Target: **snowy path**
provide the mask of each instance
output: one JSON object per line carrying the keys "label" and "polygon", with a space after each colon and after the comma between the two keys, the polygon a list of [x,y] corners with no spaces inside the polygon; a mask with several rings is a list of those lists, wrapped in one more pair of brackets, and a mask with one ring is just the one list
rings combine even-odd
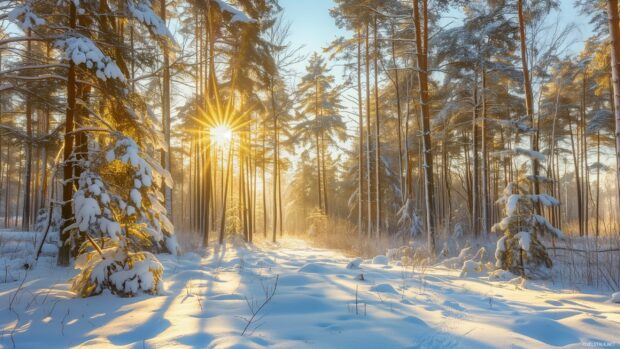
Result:
{"label": "snowy path", "polygon": [[[588,346],[620,347],[620,305],[610,303],[607,296],[562,290],[536,283],[525,290],[509,284],[478,279],[460,279],[457,271],[440,268],[428,268],[424,273],[404,271],[402,267],[363,263],[360,270],[345,269],[349,259],[333,251],[311,248],[298,241],[291,241],[278,248],[253,249],[235,248],[212,250],[203,258],[193,253],[179,258],[163,256],[167,292],[162,296],[127,299],[104,295],[88,299],[74,299],[68,291],[67,281],[75,272],[71,270],[59,270],[50,263],[40,265],[28,275],[22,290],[14,297],[20,281],[0,285],[0,347],[35,348],[97,347],[160,348],[229,348],[451,348],[524,348],[559,347],[580,348]],[[242,338],[240,334],[250,314],[246,298],[260,305],[265,297],[265,290],[273,287],[276,274],[278,278],[277,292]],[[358,294],[358,315],[355,309],[356,289]],[[362,272],[366,281],[356,279]]]}

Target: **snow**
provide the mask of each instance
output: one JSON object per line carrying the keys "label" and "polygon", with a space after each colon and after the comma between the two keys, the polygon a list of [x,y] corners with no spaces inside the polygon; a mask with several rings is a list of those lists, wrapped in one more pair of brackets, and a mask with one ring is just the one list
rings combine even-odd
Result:
{"label": "snow", "polygon": [[8,13],[8,19],[12,22],[18,25],[22,30],[26,31],[42,25],[46,23],[44,19],[36,15],[32,10],[30,4],[24,4],[16,7]]}
{"label": "snow", "polygon": [[516,237],[518,239],[519,247],[525,251],[529,251],[530,250],[531,240],[531,236],[529,232],[522,231],[517,234]]}
{"label": "snow", "polygon": [[[0,271],[0,283],[13,282],[22,279],[27,271],[25,267],[33,264],[37,250],[43,238],[43,232],[16,231],[0,229]],[[41,249],[41,256],[39,260],[54,261],[58,250],[58,232],[54,231],[49,231]]]}
{"label": "snow", "polygon": [[55,41],[55,46],[59,49],[64,51],[63,55],[65,59],[71,61],[77,65],[83,64],[89,69],[93,69],[97,77],[101,80],[105,81],[108,79],[116,79],[123,82],[127,80],[113,59],[103,53],[91,39],[80,36],[69,36]]}
{"label": "snow", "polygon": [[519,201],[521,197],[519,194],[512,194],[507,198],[506,203],[506,215],[509,216],[513,216],[518,206]]}
{"label": "snow", "polygon": [[[579,348],[591,346],[619,347],[620,308],[609,300],[609,294],[585,293],[572,289],[563,289],[549,281],[529,281],[526,285],[517,277],[515,285],[483,276],[459,278],[460,271],[439,266],[427,268],[419,272],[381,265],[364,264],[364,280],[358,280],[359,271],[345,268],[351,260],[334,251],[314,248],[300,241],[288,240],[277,244],[265,244],[258,247],[216,246],[204,251],[177,256],[158,255],[165,269],[163,282],[166,290],[155,296],[140,294],[133,298],[119,298],[106,292],[93,298],[77,298],[69,290],[68,280],[75,274],[75,270],[57,267],[54,263],[40,263],[30,272],[20,288],[21,280],[0,285],[0,346],[22,348],[113,347],[136,348],[477,348],[534,348],[564,346],[568,348]],[[248,304],[264,302],[266,290],[273,288],[277,276],[278,282],[275,293],[242,337],[241,332],[250,316]],[[305,265],[314,272],[300,272]]]}
{"label": "snow", "polygon": [[364,259],[359,258],[355,258],[348,263],[346,268],[349,269],[360,269],[360,265],[362,264],[363,260]]}
{"label": "snow", "polygon": [[255,20],[247,16],[243,11],[239,10],[223,0],[215,0],[215,2],[223,12],[229,12],[232,16],[232,22],[253,23],[255,22]]}
{"label": "snow", "polygon": [[377,255],[379,256],[375,256],[372,260],[372,264],[379,265],[387,265],[389,262],[389,260],[387,256],[383,255]]}
{"label": "snow", "polygon": [[495,155],[503,159],[508,157],[517,156],[522,155],[520,156],[525,156],[537,161],[544,162],[546,159],[545,155],[537,151],[529,149],[522,148],[516,147],[518,148],[504,150],[496,152]]}
{"label": "snow", "polygon": [[620,292],[616,292],[612,294],[611,298],[611,302],[616,303],[620,303]]}
{"label": "snow", "polygon": [[150,1],[140,1],[136,4],[133,0],[129,0],[127,3],[127,7],[133,18],[146,26],[156,35],[167,39],[174,43],[174,36],[171,34],[163,20],[153,12]]}

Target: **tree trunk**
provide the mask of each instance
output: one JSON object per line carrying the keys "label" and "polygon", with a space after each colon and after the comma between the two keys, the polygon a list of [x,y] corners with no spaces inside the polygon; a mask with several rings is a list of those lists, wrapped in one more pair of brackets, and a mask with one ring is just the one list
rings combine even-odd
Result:
{"label": "tree trunk", "polygon": [[224,239],[226,215],[227,197],[230,178],[232,174],[232,166],[233,146],[233,142],[231,139],[229,146],[226,174],[226,176],[223,196],[223,200],[221,210],[221,215],[219,237],[219,245],[223,244]]}
{"label": "tree trunk", "polygon": [[620,30],[618,10],[618,0],[608,0],[607,3],[609,29],[611,41],[611,52],[613,84],[613,94],[615,122],[616,158],[616,171],[617,181],[616,185],[618,193],[618,202],[620,206]]}
{"label": "tree trunk", "polygon": [[482,235],[486,237],[488,233],[489,219],[488,215],[489,201],[489,191],[488,182],[489,178],[488,169],[488,159],[486,135],[486,119],[487,115],[486,104],[486,71],[483,63],[482,70],[482,78],[481,101],[481,150],[482,154],[481,169],[481,184],[482,188],[481,207],[481,223]]}
{"label": "tree trunk", "polygon": [[479,180],[480,176],[479,172],[478,137],[478,128],[477,124],[478,114],[478,73],[476,70],[474,80],[473,95],[472,99],[473,103],[472,116],[472,156],[471,160],[472,166],[472,222],[472,229],[475,237],[479,236],[479,228],[480,224],[479,213],[480,203],[479,192]]}
{"label": "tree trunk", "polygon": [[370,89],[370,58],[369,37],[370,33],[369,24],[366,24],[365,41],[365,69],[366,91],[366,121],[367,125],[366,130],[366,142],[367,156],[366,158],[367,166],[367,220],[368,218],[367,233],[368,237],[371,237],[373,228],[372,219],[372,212],[373,208],[372,199],[372,187],[371,164],[371,112]]}
{"label": "tree trunk", "polygon": [[[22,230],[26,231],[30,229],[31,196],[32,158],[32,151],[33,149],[31,140],[33,136],[32,123],[32,102],[29,93],[26,94],[26,132],[28,139],[24,146],[25,148],[25,162],[24,183],[23,181],[24,188],[23,190],[24,194],[22,214]],[[26,58],[27,62],[30,62],[31,56],[32,43],[30,39],[27,43],[27,49]],[[31,31],[29,28],[28,32],[28,36],[31,36]]]}
{"label": "tree trunk", "polygon": [[358,29],[357,56],[357,76],[358,108],[358,128],[359,132],[358,139],[358,239],[361,239],[363,228],[363,189],[364,167],[363,144],[364,144],[363,111],[361,71],[361,48],[362,44],[361,29]]}
{"label": "tree trunk", "polygon": [[433,160],[431,151],[430,108],[430,101],[428,87],[428,66],[427,62],[428,56],[428,4],[427,0],[421,0],[423,4],[421,15],[419,9],[418,0],[413,0],[413,17],[415,29],[417,64],[417,70],[419,83],[422,133],[423,133],[422,141],[424,181],[426,214],[426,222],[429,254],[435,256],[435,220],[434,201]]}
{"label": "tree trunk", "polygon": [[[62,219],[62,223],[60,231],[60,241],[61,245],[58,252],[58,257],[57,264],[60,266],[68,266],[70,262],[71,240],[70,231],[66,229],[72,224],[74,218],[72,209],[73,183],[73,164],[72,159],[74,136],[73,137],[74,119],[74,115],[76,104],[76,67],[72,60],[69,60],[69,67],[67,77],[67,105],[66,112],[63,157],[63,174]],[[75,29],[76,25],[76,8],[73,2],[70,2],[69,24],[70,28]]]}
{"label": "tree trunk", "polygon": [[[170,74],[169,51],[167,42],[164,39],[163,46],[163,67],[162,90],[162,123],[165,141],[165,149],[162,150],[162,165],[166,171],[171,171],[171,149],[170,145],[171,133],[171,125],[170,88],[171,79]],[[172,205],[172,188],[162,184],[165,200],[165,205],[168,217],[173,218]],[[160,0],[160,16],[164,24],[166,23],[166,0]]]}
{"label": "tree trunk", "polygon": [[[525,24],[525,19],[523,11],[523,0],[518,0],[518,12],[521,60],[523,72],[525,97],[526,103],[526,113],[532,127],[534,127],[533,95],[528,63]],[[539,131],[538,130],[531,136],[531,147],[533,151],[538,151],[538,135]],[[539,164],[536,159],[532,159],[531,163],[532,167],[532,175],[537,178],[539,174]],[[532,183],[533,194],[540,194],[539,181],[535,180]],[[540,204],[535,205],[537,214],[540,214]]]}
{"label": "tree trunk", "polygon": [[398,138],[397,136],[398,146],[398,163],[399,167],[398,169],[400,190],[401,204],[405,203],[404,189],[403,164],[402,141],[402,119],[401,102],[400,91],[399,70],[397,66],[396,56],[395,39],[395,34],[394,25],[392,25],[392,59],[394,67],[395,76],[394,77],[396,103],[397,119],[397,130]]}
{"label": "tree trunk", "polygon": [[578,216],[579,226],[579,236],[583,236],[584,233],[583,228],[583,200],[581,184],[581,179],[579,167],[578,152],[575,146],[574,136],[573,131],[571,118],[568,118],[571,143],[572,150],[575,175],[576,186],[577,196]]}
{"label": "tree trunk", "polygon": [[376,196],[376,230],[377,237],[381,235],[381,204],[382,199],[381,188],[381,163],[380,140],[380,121],[378,75],[378,61],[380,53],[379,50],[378,26],[377,17],[375,14],[374,19],[374,28],[373,32],[374,36],[374,55],[373,59],[374,63],[374,88],[375,110],[375,174]]}

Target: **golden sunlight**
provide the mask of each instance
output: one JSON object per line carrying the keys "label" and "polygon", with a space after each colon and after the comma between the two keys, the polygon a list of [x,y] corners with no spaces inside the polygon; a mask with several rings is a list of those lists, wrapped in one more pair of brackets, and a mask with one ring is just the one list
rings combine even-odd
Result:
{"label": "golden sunlight", "polygon": [[220,124],[210,128],[210,135],[212,142],[219,146],[225,146],[230,142],[232,138],[233,132],[230,126],[224,124]]}

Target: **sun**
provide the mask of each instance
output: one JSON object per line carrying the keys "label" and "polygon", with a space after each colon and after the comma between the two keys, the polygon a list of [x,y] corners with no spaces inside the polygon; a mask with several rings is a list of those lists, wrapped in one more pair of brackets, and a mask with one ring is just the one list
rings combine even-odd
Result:
{"label": "sun", "polygon": [[231,141],[233,133],[230,126],[224,124],[220,124],[210,128],[210,136],[212,141],[217,145],[222,147],[226,145]]}

